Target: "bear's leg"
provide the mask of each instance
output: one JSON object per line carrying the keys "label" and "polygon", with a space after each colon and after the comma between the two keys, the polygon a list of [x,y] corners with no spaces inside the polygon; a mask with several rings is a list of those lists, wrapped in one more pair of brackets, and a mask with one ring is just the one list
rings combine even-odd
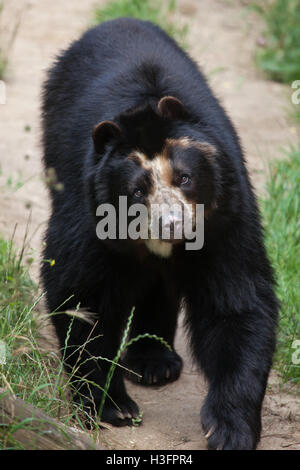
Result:
{"label": "bear's leg", "polygon": [[[201,302],[202,306],[190,303],[187,310],[189,330],[191,334],[191,338],[193,354],[208,379],[209,385],[208,394],[201,412],[201,419],[204,431],[208,440],[208,449],[255,449],[260,437],[261,427],[261,408],[274,349],[275,323],[274,315],[272,311],[272,299],[268,306],[265,294],[265,306],[262,299],[251,309],[238,312],[230,312],[218,311],[214,308],[209,309],[209,291],[206,290]],[[274,303],[274,312],[276,308]]]}
{"label": "bear's leg", "polygon": [[165,384],[176,380],[179,378],[182,367],[182,360],[174,349],[174,339],[180,302],[175,295],[168,297],[163,285],[157,283],[143,300],[136,307],[131,330],[131,338],[147,333],[163,338],[171,347],[172,352],[163,344],[155,339],[143,338],[132,344],[127,350],[123,363],[129,369],[139,374],[141,377],[131,373],[127,373],[127,377],[134,382],[144,385],[152,385],[156,386]]}
{"label": "bear's leg", "polygon": [[[92,325],[84,321],[76,319],[70,320],[70,316],[60,314],[52,316],[60,342],[64,363],[71,376],[70,382],[75,402],[82,404],[87,418],[87,425],[93,426],[92,419],[96,419],[101,403],[107,376],[111,363],[105,360],[100,359],[99,356],[112,360],[115,356],[120,344],[120,338],[123,324],[120,318],[114,320],[111,312],[106,317],[102,317]],[[121,367],[116,366],[100,420],[117,426],[132,425],[132,419],[137,417],[139,413],[137,405],[129,396],[126,391]]]}

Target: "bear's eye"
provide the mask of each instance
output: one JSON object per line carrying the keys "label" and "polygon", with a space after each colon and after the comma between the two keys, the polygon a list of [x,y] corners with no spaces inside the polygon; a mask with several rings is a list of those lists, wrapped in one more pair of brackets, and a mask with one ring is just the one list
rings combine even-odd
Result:
{"label": "bear's eye", "polygon": [[136,189],[134,193],[134,196],[138,198],[141,198],[143,196],[143,192],[139,189]]}
{"label": "bear's eye", "polygon": [[190,181],[190,177],[188,175],[184,174],[182,176],[181,174],[180,181],[181,185],[185,185],[189,183]]}

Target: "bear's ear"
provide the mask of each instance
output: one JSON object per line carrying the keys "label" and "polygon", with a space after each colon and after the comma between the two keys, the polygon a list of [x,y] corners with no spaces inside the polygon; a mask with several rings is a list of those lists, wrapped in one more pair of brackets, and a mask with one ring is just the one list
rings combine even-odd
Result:
{"label": "bear's ear", "polygon": [[158,104],[158,105],[157,109],[160,116],[171,120],[180,119],[184,119],[188,117],[188,113],[184,105],[178,98],[170,96],[166,96],[162,98],[161,98]]}
{"label": "bear's ear", "polygon": [[106,146],[111,140],[119,138],[121,135],[121,129],[117,124],[112,121],[103,121],[94,127],[92,134],[95,149],[98,154],[102,154],[104,151]]}

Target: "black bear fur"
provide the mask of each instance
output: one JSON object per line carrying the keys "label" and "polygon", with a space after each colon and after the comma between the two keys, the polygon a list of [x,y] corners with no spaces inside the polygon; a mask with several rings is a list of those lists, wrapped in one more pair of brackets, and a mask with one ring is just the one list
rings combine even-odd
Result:
{"label": "black bear fur", "polygon": [[[115,358],[126,321],[133,306],[135,306],[131,337],[148,332],[162,337],[173,347],[179,309],[184,306],[186,328],[189,334],[193,357],[208,380],[209,391],[201,412],[202,425],[211,449],[254,449],[259,441],[261,429],[261,407],[274,352],[278,305],[274,292],[273,274],[265,252],[262,229],[256,201],[248,176],[239,139],[230,120],[210,89],[198,67],[182,49],[160,28],[150,23],[133,19],[122,18],[104,23],[88,31],[59,57],[49,73],[43,94],[43,131],[44,163],[47,172],[54,171],[56,180],[64,186],[53,185],[50,189],[52,208],[45,239],[44,260],[55,260],[55,265],[43,261],[41,271],[49,312],[75,309],[77,305],[94,314],[98,322],[93,326],[79,319],[74,319],[65,358],[68,371],[76,365],[76,374],[99,386],[80,384],[74,391],[74,400],[83,401],[89,413],[100,404],[109,364],[102,360],[87,360],[94,356]],[[151,157],[161,150],[166,138],[187,137],[195,140],[209,142],[217,149],[217,168],[213,185],[214,199],[217,203],[205,222],[205,243],[200,251],[186,251],[181,244],[175,245],[170,258],[162,258],[133,243],[115,240],[108,243],[97,238],[95,228],[95,207],[102,202],[114,202],[119,194],[129,195],[128,184],[138,170],[132,163],[124,163],[124,155],[137,146]],[[141,383],[159,385],[178,379],[183,362],[175,350],[171,352],[157,341],[145,339],[131,345],[123,363],[142,375]],[[131,424],[131,418],[138,416],[138,407],[126,392],[121,368],[116,368],[109,391],[119,410],[109,398],[105,403],[102,419],[116,425]],[[71,316],[64,314],[55,314],[52,318],[60,344],[64,349]],[[161,99],[167,96],[176,97],[184,106],[181,114],[176,107],[163,117],[156,108]],[[195,201],[209,204],[202,189],[207,180],[198,176],[198,190],[193,192]],[[94,129],[95,144],[92,138],[93,128],[107,119],[116,123],[115,129]],[[77,348],[88,340],[84,352]],[[117,140],[118,129],[122,130],[122,140]],[[197,177],[197,163],[193,162],[193,171]]]}

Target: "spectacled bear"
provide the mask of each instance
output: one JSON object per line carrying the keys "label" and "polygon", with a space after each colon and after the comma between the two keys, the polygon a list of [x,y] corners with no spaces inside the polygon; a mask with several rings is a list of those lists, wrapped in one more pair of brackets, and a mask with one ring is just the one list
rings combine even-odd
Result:
{"label": "spectacled bear", "polygon": [[[45,239],[44,258],[56,263],[42,263],[41,276],[45,289],[49,312],[62,312],[51,316],[62,349],[67,370],[75,369],[78,380],[74,380],[74,401],[81,401],[91,415],[99,408],[110,363],[99,358],[113,359],[119,347],[125,324],[131,310],[135,306],[131,337],[146,333],[163,337],[172,348],[172,352],[158,341],[147,338],[130,345],[123,361],[126,367],[140,374],[142,385],[161,385],[179,379],[183,361],[173,348],[179,310],[183,307],[193,357],[208,380],[209,391],[201,411],[202,424],[210,449],[254,449],[259,441],[261,429],[261,409],[274,349],[278,306],[274,291],[273,273],[266,255],[257,203],[250,183],[239,139],[229,118],[215,97],[195,62],[164,32],[152,23],[133,19],[121,18],[106,22],[88,31],[59,57],[50,71],[44,88],[42,109],[44,162],[46,170],[59,184],[50,185],[52,208]],[[97,221],[96,210],[102,204],[117,205],[119,196],[126,196],[128,204],[176,201],[180,204],[204,204],[204,246],[198,250],[186,250],[184,240],[166,240],[100,239],[96,234]],[[122,370],[119,366],[113,376],[101,419],[118,426],[130,424],[139,412],[137,405],[126,392]],[[70,331],[70,316],[63,312],[79,305],[98,320],[92,325],[75,317]]]}

